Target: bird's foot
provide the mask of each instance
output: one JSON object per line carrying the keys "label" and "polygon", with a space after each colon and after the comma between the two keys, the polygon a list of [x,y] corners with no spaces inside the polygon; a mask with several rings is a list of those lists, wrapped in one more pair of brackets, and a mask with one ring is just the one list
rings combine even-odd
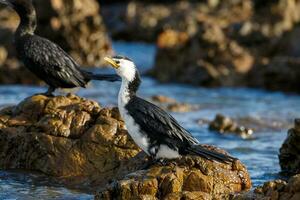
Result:
{"label": "bird's foot", "polygon": [[141,170],[145,170],[150,168],[150,167],[155,165],[166,166],[177,166],[177,164],[176,160],[172,159],[168,159],[158,158],[158,159],[151,157],[143,166],[142,164]]}
{"label": "bird's foot", "polygon": [[55,90],[55,88],[50,86],[49,86],[48,90],[44,93],[41,94],[47,97],[54,97],[53,93]]}
{"label": "bird's foot", "polygon": [[150,158],[147,162],[142,165],[140,169],[143,170],[144,170],[148,169],[156,163],[154,159]]}
{"label": "bird's foot", "polygon": [[177,166],[177,162],[175,160],[171,159],[164,159],[160,158],[162,159],[157,159],[157,162],[162,166],[169,166],[174,165],[172,166]]}

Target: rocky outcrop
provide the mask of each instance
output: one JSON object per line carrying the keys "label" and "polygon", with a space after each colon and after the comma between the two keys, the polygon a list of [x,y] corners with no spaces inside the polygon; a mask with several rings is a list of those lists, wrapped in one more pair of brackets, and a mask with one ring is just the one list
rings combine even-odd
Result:
{"label": "rocky outcrop", "polygon": [[[300,74],[300,59],[296,57],[282,56],[274,56],[270,61],[266,61],[266,63],[261,63],[254,67],[251,71],[248,78],[249,86],[254,87],[263,87],[272,90],[292,91],[300,93],[299,87],[300,89],[300,82],[298,78]],[[299,53],[300,56],[300,50]]]}
{"label": "rocky outcrop", "polygon": [[140,151],[128,136],[123,123],[116,108],[110,109],[100,107],[96,102],[88,100],[72,95],[49,98],[41,95],[37,95],[26,99],[18,105],[7,108],[0,111],[0,169],[25,169],[38,171],[51,176],[62,178],[68,184],[79,186],[77,185],[92,183],[98,186],[104,186],[111,180],[140,166],[141,159],[130,159],[137,155]]}
{"label": "rocky outcrop", "polygon": [[232,199],[235,200],[296,200],[300,199],[300,174],[297,174],[289,179],[288,182],[286,182],[282,180],[278,180],[267,182],[262,186],[258,187],[252,192],[237,195]]}
{"label": "rocky outcrop", "polygon": [[300,119],[296,119],[294,128],[293,128],[288,131],[288,135],[286,139],[282,145],[280,149],[279,159],[281,168],[284,172],[291,173],[293,174],[300,173],[300,123]]}
{"label": "rocky outcrop", "polygon": [[[49,39],[61,46],[66,51],[71,54],[71,56],[83,66],[99,66],[103,65],[103,57],[112,53],[111,43],[106,31],[102,18],[99,14],[99,5],[96,0],[77,1],[75,0],[66,1],[58,0],[48,0],[44,1],[34,0],[38,18],[38,28],[36,33]],[[13,34],[15,29],[19,22],[19,20],[15,12],[2,6],[0,9],[0,65],[0,83],[39,83],[29,72],[21,68],[22,64],[17,61],[13,43]]]}
{"label": "rocky outcrop", "polygon": [[[50,176],[56,177],[68,186],[92,190],[107,188],[98,193],[97,198],[108,198],[112,195],[118,194],[120,198],[149,195],[153,197],[162,196],[172,198],[173,192],[178,196],[193,198],[198,196],[211,197],[227,196],[233,192],[247,191],[252,185],[246,168],[238,160],[231,164],[223,164],[211,161],[195,156],[189,156],[167,162],[163,164],[146,165],[148,158],[133,142],[125,129],[124,124],[116,108],[103,108],[96,102],[73,95],[50,97],[35,95],[24,100],[17,105],[5,108],[0,111],[0,169],[21,169],[38,171]],[[225,152],[206,145],[206,148],[213,148],[218,151]]]}
{"label": "rocky outcrop", "polygon": [[245,126],[240,126],[230,118],[220,114],[217,114],[214,120],[209,123],[209,129],[215,131],[216,131],[222,134],[235,134],[240,136],[244,138],[248,138],[249,137],[253,134],[253,130],[248,128],[243,127]]}
{"label": "rocky outcrop", "polygon": [[197,26],[195,19],[196,8],[195,4],[191,4],[187,1],[172,1],[168,3],[164,3],[163,1],[156,2],[152,1],[144,2],[146,1],[132,1],[128,3],[121,3],[103,6],[101,12],[104,18],[105,23],[107,26],[112,38],[131,41],[139,41],[156,42],[159,34],[163,32],[167,28],[171,28],[188,32],[194,32]]}
{"label": "rocky outcrop", "polygon": [[97,194],[95,199],[103,199],[107,200],[114,199],[166,199],[193,199],[197,200],[202,199],[229,199],[231,193],[239,192],[249,190],[251,186],[251,182],[244,166],[238,161],[230,165],[210,161],[197,157],[188,156],[173,161],[165,166],[159,165],[155,165],[145,170],[140,170],[128,175],[121,180],[114,182]]}
{"label": "rocky outcrop", "polygon": [[[171,82],[175,81],[210,87],[223,86],[240,86],[263,87],[269,89],[299,92],[299,68],[299,62],[297,57],[300,53],[297,47],[299,28],[297,24],[300,20],[300,2],[295,0],[269,1],[263,4],[256,1],[246,0],[248,1],[209,1],[217,4],[205,3],[179,3],[172,5],[160,5],[160,10],[164,10],[165,15],[161,19],[153,14],[146,17],[149,22],[153,22],[155,28],[152,32],[147,29],[147,34],[156,33],[158,49],[155,67],[151,72],[153,76],[164,82]],[[144,9],[134,5],[130,10],[128,6],[127,16],[128,21],[138,25],[135,17],[130,18],[129,11],[133,11],[131,16],[142,15],[146,12],[136,12]],[[146,28],[151,26],[141,26]]]}

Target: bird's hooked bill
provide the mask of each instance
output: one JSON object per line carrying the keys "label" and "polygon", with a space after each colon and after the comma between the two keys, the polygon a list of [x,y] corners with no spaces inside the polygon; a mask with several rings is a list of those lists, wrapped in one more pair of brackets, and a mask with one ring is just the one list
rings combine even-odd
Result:
{"label": "bird's hooked bill", "polygon": [[119,64],[115,63],[117,62],[112,59],[113,58],[106,57],[103,59],[113,67],[117,69],[120,67]]}

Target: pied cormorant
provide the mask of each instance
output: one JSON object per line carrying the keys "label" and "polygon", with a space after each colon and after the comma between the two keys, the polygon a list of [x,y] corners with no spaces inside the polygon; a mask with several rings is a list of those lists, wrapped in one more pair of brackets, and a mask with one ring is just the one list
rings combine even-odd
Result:
{"label": "pied cormorant", "polygon": [[136,93],[140,85],[141,81],[138,71],[133,61],[126,57],[122,56],[116,56],[112,58],[105,57],[105,59],[111,66],[115,68],[116,72],[122,79],[122,84],[119,92],[118,101],[118,107],[121,115],[124,120],[128,132],[134,141],[145,153],[153,158],[153,159],[158,160],[166,158],[169,159],[177,158],[183,155],[195,154],[210,160],[214,160],[224,163],[230,163],[237,159],[232,157],[200,146],[198,140],[192,136],[189,132],[179,125],[177,121],[169,114],[157,106],[137,96]]}
{"label": "pied cormorant", "polygon": [[36,12],[31,0],[0,0],[0,2],[10,7],[16,11],[20,18],[20,23],[15,33],[14,40],[17,52],[18,58],[23,61],[24,65],[33,73],[42,80],[46,82],[49,86],[48,91],[44,94],[51,96],[56,88],[64,88],[85,87],[90,80],[95,80],[117,81],[121,79],[116,75],[103,75],[95,74],[82,70],[75,60],[56,44],[44,38],[38,36],[34,34],[36,27]]}

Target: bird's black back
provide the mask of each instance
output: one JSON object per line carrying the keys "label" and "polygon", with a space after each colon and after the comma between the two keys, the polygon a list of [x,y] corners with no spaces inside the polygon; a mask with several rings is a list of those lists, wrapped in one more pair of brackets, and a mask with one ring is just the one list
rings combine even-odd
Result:
{"label": "bird's black back", "polygon": [[125,108],[127,109],[129,114],[133,117],[135,121],[141,128],[142,132],[146,133],[150,140],[151,144],[156,145],[162,144],[166,144],[170,147],[176,148],[180,147],[184,148],[198,143],[198,142],[191,134],[178,124],[178,122],[169,114],[157,106],[143,99],[136,96],[133,96],[129,101]]}
{"label": "bird's black back", "polygon": [[81,87],[85,87],[86,83],[90,80],[86,72],[80,70],[77,63],[62,49],[54,43],[44,38],[35,35],[27,34],[20,37],[15,38],[15,43],[19,59],[21,59],[26,67],[33,73],[41,79],[45,81],[48,85],[54,88],[66,88]]}

